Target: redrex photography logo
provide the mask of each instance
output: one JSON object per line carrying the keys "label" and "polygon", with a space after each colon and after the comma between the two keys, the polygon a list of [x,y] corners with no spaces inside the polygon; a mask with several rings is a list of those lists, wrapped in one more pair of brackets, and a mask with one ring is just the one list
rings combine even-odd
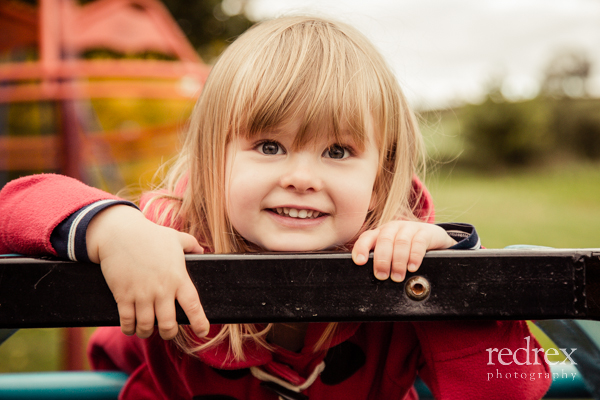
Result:
{"label": "redrex photography logo", "polygon": [[[506,366],[515,365],[541,365],[543,360],[550,365],[565,364],[569,363],[573,365],[578,365],[572,358],[572,354],[578,349],[574,348],[567,349],[565,348],[549,348],[545,350],[542,348],[531,348],[531,336],[523,338],[527,345],[513,351],[508,348],[487,348],[488,356],[488,361],[487,365],[491,366],[498,365]],[[532,381],[539,379],[559,379],[570,378],[574,380],[578,373],[569,371],[567,372],[555,369],[551,372],[542,373],[542,372],[533,373],[517,372],[519,371],[509,372],[504,367],[501,372],[498,368],[493,372],[487,372],[487,380],[500,379],[528,379]],[[562,353],[567,358],[562,361],[550,361],[547,356],[556,356]]]}

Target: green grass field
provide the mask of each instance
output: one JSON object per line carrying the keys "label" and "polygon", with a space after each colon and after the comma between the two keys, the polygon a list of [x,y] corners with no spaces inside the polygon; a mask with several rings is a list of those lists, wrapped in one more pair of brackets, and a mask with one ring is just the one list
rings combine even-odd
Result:
{"label": "green grass field", "polygon": [[437,220],[441,222],[456,221],[471,223],[476,226],[485,246],[489,248],[501,248],[514,244],[526,244],[568,248],[581,248],[600,247],[600,165],[586,164],[584,165],[566,165],[550,167],[545,169],[494,176],[455,171],[450,173],[441,170],[430,175],[427,182],[435,202]]}
{"label": "green grass field", "polygon": [[[484,245],[489,248],[500,248],[513,244],[527,244],[569,248],[600,247],[600,165],[564,165],[540,170],[493,176],[455,171],[451,173],[441,169],[436,173],[430,173],[426,181],[435,200],[437,220],[441,222],[455,221],[471,223],[477,227]],[[55,370],[60,368],[60,352],[62,344],[60,330],[46,329],[20,330],[0,348],[0,372],[35,371]],[[542,345],[546,348],[553,345],[541,336]]]}

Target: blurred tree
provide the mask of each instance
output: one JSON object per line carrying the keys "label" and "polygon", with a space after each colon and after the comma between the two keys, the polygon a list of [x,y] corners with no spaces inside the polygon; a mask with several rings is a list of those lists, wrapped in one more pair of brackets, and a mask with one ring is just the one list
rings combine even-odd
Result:
{"label": "blurred tree", "polygon": [[192,44],[198,51],[200,55],[206,62],[211,63],[227,46],[232,40],[241,34],[253,24],[244,14],[244,9],[247,0],[205,0],[199,1],[177,0],[162,0]]}
{"label": "blurred tree", "polygon": [[458,161],[464,166],[480,169],[495,170],[507,167],[524,166],[542,162],[551,162],[557,159],[577,159],[600,160],[600,101],[589,97],[587,84],[592,68],[592,63],[586,54],[575,50],[558,52],[551,60],[546,67],[539,96],[528,101],[512,102],[505,98],[501,89],[504,83],[503,76],[493,76],[489,83],[486,98],[484,103],[464,106],[460,115],[465,139],[465,150]]}
{"label": "blurred tree", "polygon": [[597,99],[575,99],[566,97],[559,99],[552,99],[552,113],[549,121],[551,130],[554,136],[558,151],[564,154],[569,153],[580,159],[596,160],[600,160],[600,101]]}
{"label": "blurred tree", "polygon": [[551,59],[546,68],[542,84],[542,93],[547,96],[558,98],[568,97],[573,98],[586,97],[588,94],[587,86],[592,64],[587,54],[581,51],[573,50],[565,50],[558,53]]}
{"label": "blurred tree", "polygon": [[461,158],[461,163],[480,169],[496,170],[508,167],[529,165],[543,157],[551,146],[553,141],[548,129],[549,116],[547,107],[544,101],[537,99],[515,103],[504,101],[498,101],[498,93],[493,91],[494,97],[488,96],[484,103],[477,105],[467,105],[464,110],[464,127],[466,139],[465,153]]}
{"label": "blurred tree", "polygon": [[552,117],[549,122],[558,146],[562,152],[570,152],[578,157],[596,160],[600,159],[600,120],[598,106],[598,100],[589,99],[588,82],[592,67],[592,63],[588,55],[582,51],[574,50],[563,50],[553,57],[546,68],[542,85],[542,94],[552,100]]}

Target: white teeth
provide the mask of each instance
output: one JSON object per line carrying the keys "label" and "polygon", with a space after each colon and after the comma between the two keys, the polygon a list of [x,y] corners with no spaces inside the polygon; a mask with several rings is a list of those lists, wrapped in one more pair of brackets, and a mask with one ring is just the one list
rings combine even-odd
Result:
{"label": "white teeth", "polygon": [[274,209],[279,215],[303,219],[309,218],[310,219],[319,217],[321,214],[320,212],[313,210],[306,209],[284,208],[279,207]]}

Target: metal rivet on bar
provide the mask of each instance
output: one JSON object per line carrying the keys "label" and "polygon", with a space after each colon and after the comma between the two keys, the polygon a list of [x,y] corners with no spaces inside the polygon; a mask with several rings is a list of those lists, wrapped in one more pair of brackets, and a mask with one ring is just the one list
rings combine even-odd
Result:
{"label": "metal rivet on bar", "polygon": [[421,301],[425,299],[429,296],[431,290],[429,281],[425,278],[421,276],[413,276],[406,281],[405,287],[405,291],[408,297],[416,301]]}

